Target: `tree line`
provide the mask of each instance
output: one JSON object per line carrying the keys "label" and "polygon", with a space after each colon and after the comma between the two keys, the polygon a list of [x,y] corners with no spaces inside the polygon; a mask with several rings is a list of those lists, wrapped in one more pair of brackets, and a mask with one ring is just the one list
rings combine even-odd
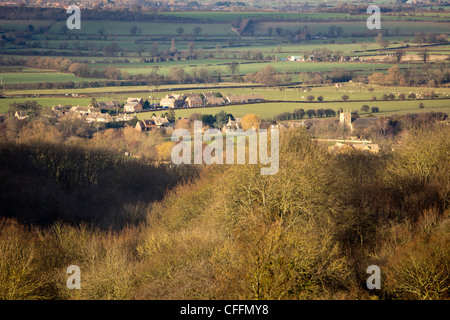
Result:
{"label": "tree line", "polygon": [[425,85],[433,87],[445,84],[450,82],[450,68],[444,64],[440,64],[433,66],[426,64],[420,68],[414,67],[409,67],[403,70],[398,67],[398,65],[395,65],[389,69],[387,74],[379,73],[374,73],[370,76],[367,77],[368,83],[389,86],[412,86]]}
{"label": "tree line", "polygon": [[[149,84],[158,86],[165,84],[212,83],[218,83],[223,81],[225,77],[231,76],[232,80],[237,82],[258,83],[268,86],[285,85],[296,82],[293,74],[286,72],[279,72],[270,64],[254,73],[249,73],[243,76],[239,74],[240,64],[236,62],[226,64],[226,73],[221,67],[213,68],[200,67],[188,72],[182,67],[174,66],[170,68],[166,76],[159,73],[160,67],[154,66],[149,74],[138,74],[130,75],[123,71],[112,66],[102,69],[90,67],[86,62],[75,62],[70,59],[60,57],[56,58],[48,57],[30,57],[26,60],[12,57],[8,58],[2,57],[4,65],[20,65],[38,69],[55,70],[59,72],[68,72],[82,78],[94,78],[103,79],[107,81],[97,81],[82,83],[59,83],[25,84],[29,89],[48,88],[57,88],[90,87],[117,85],[145,85]],[[348,71],[343,68],[335,68],[330,72],[303,72],[298,75],[298,81],[305,84],[319,84],[348,81],[352,79],[360,82],[379,85],[414,86],[425,84],[433,87],[442,85],[450,82],[450,69],[444,64],[432,65],[426,64],[419,69],[412,67],[402,70],[396,65],[390,68],[387,74],[375,73],[369,76],[355,75],[352,71]],[[3,88],[8,89],[19,88],[18,84],[5,84]]]}
{"label": "tree line", "polygon": [[[104,9],[96,9],[81,9],[81,16],[86,20],[126,21],[145,22],[161,21],[174,22],[199,22],[199,19],[194,18],[165,15],[159,15],[156,13],[147,13],[136,11],[130,11],[127,9],[110,10]],[[58,21],[67,20],[68,15],[65,8],[52,8],[34,7],[16,6],[12,7],[2,6],[2,9],[0,13],[0,19],[5,20],[37,20]]]}
{"label": "tree line", "polygon": [[322,118],[325,117],[332,117],[336,116],[336,111],[332,109],[327,108],[327,109],[322,108],[320,109],[307,109],[306,111],[302,108],[298,108],[300,109],[295,109],[292,113],[288,112],[280,113],[282,114],[275,115],[273,119],[276,121],[297,120],[302,119],[307,116],[310,119],[314,117]]}
{"label": "tree line", "polygon": [[[393,299],[449,299],[448,205],[449,169],[449,126],[430,124],[403,131],[402,144],[393,152],[389,149],[379,157],[355,151],[334,155],[313,140],[304,128],[280,131],[280,170],[276,175],[262,176],[259,165],[204,166],[196,178],[170,189],[161,201],[153,202],[152,187],[164,177],[131,161],[120,160],[88,150],[48,146],[0,144],[0,172],[3,178],[1,197],[5,206],[1,212],[8,213],[16,206],[15,218],[0,219],[0,248],[2,253],[0,298],[5,299],[242,299],[349,299],[354,300]],[[92,217],[114,215],[115,219],[104,219],[126,228],[111,230],[94,225],[70,223],[63,221],[31,226],[24,217],[41,218],[46,211],[57,218],[64,208],[74,204],[79,214],[90,213],[90,207],[109,210],[92,210]],[[82,290],[67,290],[65,278],[61,276],[74,261],[82,270]],[[380,266],[382,274],[381,290],[367,290],[367,268],[370,264]],[[93,184],[81,184],[85,191],[58,181],[79,181],[93,179]],[[133,225],[133,218],[141,218]]]}

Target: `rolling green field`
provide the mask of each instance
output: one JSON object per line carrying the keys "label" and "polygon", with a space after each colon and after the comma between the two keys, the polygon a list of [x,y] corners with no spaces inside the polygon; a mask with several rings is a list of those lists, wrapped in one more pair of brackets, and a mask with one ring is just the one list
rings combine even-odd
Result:
{"label": "rolling green field", "polygon": [[[425,100],[383,101],[377,101],[357,102],[352,100],[366,99],[369,94],[379,96],[384,92],[402,92],[406,93],[412,88],[392,88],[388,91],[383,91],[379,87],[377,91],[370,93],[360,92],[355,92],[351,89],[339,91],[335,101],[332,102],[334,93],[329,89],[314,88],[311,92],[305,93],[294,90],[287,90],[282,92],[278,90],[250,89],[216,89],[213,91],[220,91],[224,95],[231,93],[240,94],[259,93],[263,95],[265,99],[272,100],[283,100],[286,93],[287,101],[285,102],[239,105],[234,105],[222,107],[213,107],[193,109],[184,109],[175,111],[177,117],[187,117],[190,113],[214,114],[222,110],[231,113],[235,116],[239,117],[249,113],[256,113],[263,119],[269,118],[283,112],[291,112],[297,108],[312,109],[329,108],[335,110],[342,108],[346,110],[360,110],[362,105],[366,104],[372,107],[379,107],[380,111],[379,115],[384,115],[425,112],[427,111],[444,112],[450,114],[450,100],[446,99]],[[12,98],[0,99],[0,113],[6,112],[9,108],[9,104],[15,102],[21,102],[33,100],[46,107],[50,107],[57,104],[86,106],[92,101],[90,97],[79,98],[69,97],[38,97],[34,98]],[[115,95],[106,95],[96,96],[97,101],[102,101],[114,99],[124,102],[128,96],[148,98],[148,94],[130,94],[128,95],[119,93]],[[310,94],[317,96],[321,94],[326,102],[317,102],[307,103],[305,97]],[[153,112],[148,112],[138,113],[138,118],[143,119],[148,118]],[[345,102],[339,100],[342,94],[349,95],[351,100]],[[153,95],[158,99],[164,96],[167,92],[160,92]],[[425,109],[418,109],[420,101],[425,105]],[[206,92],[202,89],[191,90],[188,92]],[[442,96],[446,97],[449,92],[441,91]],[[154,112],[160,114],[168,110]],[[305,101],[303,102],[289,102],[289,100],[293,101]]]}
{"label": "rolling green field", "polygon": [[[296,109],[301,108],[305,110],[310,109],[330,108],[337,111],[340,107],[346,110],[359,110],[364,103],[358,102],[340,103],[267,103],[259,104],[237,105],[222,107],[201,108],[178,110],[175,111],[176,117],[188,117],[191,113],[210,114],[215,114],[223,110],[224,111],[232,114],[236,117],[241,117],[247,114],[252,113],[256,114],[262,119],[266,119],[271,118],[278,114],[285,112],[292,112]],[[448,100],[431,100],[424,101],[425,109],[418,109],[419,101],[395,101],[391,102],[385,101],[381,101],[373,103],[367,103],[370,107],[374,106],[379,107],[380,112],[376,114],[381,116],[399,114],[426,112],[432,111],[450,113],[450,105]],[[166,111],[149,112],[145,112],[137,114],[138,119],[149,119],[153,113],[160,115],[166,112]],[[364,116],[364,112],[359,115]]]}
{"label": "rolling green field", "polygon": [[[222,110],[229,112],[236,116],[240,116],[250,113],[256,113],[262,118],[268,118],[283,112],[290,112],[298,108],[310,109],[329,108],[336,110],[340,108],[355,110],[359,110],[363,104],[380,108],[380,115],[386,115],[400,113],[431,111],[439,111],[450,113],[450,99],[439,99],[422,101],[407,99],[403,101],[380,101],[382,95],[386,93],[392,93],[396,95],[403,93],[407,95],[411,92],[422,94],[427,92],[427,88],[389,87],[368,86],[360,87],[348,83],[339,89],[332,86],[326,87],[315,87],[307,92],[299,88],[288,89],[281,91],[277,88],[231,88],[209,89],[205,86],[201,89],[195,89],[176,91],[178,93],[202,93],[210,91],[221,92],[223,96],[231,94],[260,94],[267,100],[278,100],[284,102],[258,104],[238,105],[193,109],[184,109],[176,111],[177,116],[183,117],[195,112],[214,114]],[[129,96],[149,99],[150,94],[157,100],[174,91],[151,92],[149,87],[140,87],[128,87],[97,88],[65,90],[35,90],[34,94],[63,94],[64,91],[70,93],[83,93],[87,97],[58,97],[12,98],[0,99],[0,113],[6,112],[9,108],[9,104],[13,102],[21,102],[29,100],[34,100],[47,108],[57,104],[88,106],[93,95],[99,101],[115,99],[124,102]],[[434,91],[442,98],[449,98],[450,90],[441,88]],[[315,99],[313,103],[308,103],[306,99],[307,95],[312,95],[316,98],[321,94],[325,101],[320,103]],[[123,92],[127,90],[148,90],[147,92],[131,93]],[[147,113],[138,113],[138,118],[143,119],[153,112]],[[344,94],[350,96],[349,101],[343,102],[341,98]],[[363,102],[354,100],[370,100],[372,96],[376,96],[378,101],[367,101]],[[420,102],[424,103],[426,109],[417,109]],[[108,94],[101,92],[109,89],[114,93]],[[368,92],[368,88],[374,88],[372,92]],[[159,114],[168,110],[155,112]]]}
{"label": "rolling green field", "polygon": [[[72,94],[72,93],[85,94],[99,94],[107,92],[114,95],[124,92],[144,91],[149,93],[139,93],[143,95],[148,94],[155,91],[155,87],[151,86],[120,86],[118,87],[98,87],[94,88],[62,89],[51,89],[31,90],[27,90],[26,94],[56,94],[63,95],[67,93]],[[174,84],[175,85],[163,85],[157,88],[160,90],[167,90],[163,92],[159,92],[159,94],[164,95],[168,93],[170,88],[175,89],[179,89],[183,90],[187,86],[179,84],[178,85]],[[216,87],[218,84],[193,84],[188,86],[190,87],[199,88],[193,91],[205,91],[205,88]],[[221,82],[220,85],[222,87],[232,87],[237,85],[245,87],[252,87],[255,85],[242,83],[225,82]],[[25,92],[21,90],[16,90],[14,91],[7,91],[7,94],[12,96],[22,94]],[[191,89],[188,91],[192,91]]]}
{"label": "rolling green field", "polygon": [[[389,69],[394,64],[374,63],[333,63],[329,62],[313,63],[303,63],[295,62],[278,61],[274,62],[260,62],[240,63],[239,73],[242,75],[258,72],[268,65],[272,66],[279,72],[299,73],[302,72],[328,72],[337,69],[344,69],[350,71],[383,71]],[[158,73],[167,77],[171,68],[177,66],[182,67],[186,73],[191,73],[201,68],[206,68],[210,70],[220,71],[223,76],[231,75],[227,65],[236,60],[218,59],[211,60],[188,60],[153,63],[139,63],[139,67],[129,63],[127,67],[114,66],[130,75],[143,74],[150,74],[154,69],[154,67],[159,67]],[[37,83],[40,82],[82,82],[100,80],[91,78],[80,78],[68,73],[62,73],[51,71],[34,71],[30,72],[10,73],[0,73],[3,84]],[[96,64],[97,68],[106,68],[108,64]],[[399,67],[406,67],[407,65],[400,64]]]}
{"label": "rolling green field", "polygon": [[[383,94],[388,94],[392,93],[397,96],[397,95],[402,93],[407,96],[411,91],[417,94],[422,94],[429,91],[429,89],[421,87],[390,87],[363,85],[361,87],[355,84],[346,84],[339,88],[332,86],[323,86],[308,88],[311,91],[307,91],[301,88],[288,88],[282,91],[278,88],[272,88],[268,89],[264,88],[237,89],[229,90],[217,90],[227,94],[231,93],[236,94],[261,94],[265,99],[270,100],[304,101],[307,101],[306,96],[313,95],[316,99],[319,95],[323,97],[325,101],[340,101],[343,95],[349,95],[349,101],[356,100],[371,100],[372,96],[375,96],[379,102]],[[450,89],[438,88],[433,91],[443,98],[447,98],[450,94]],[[368,91],[369,87],[373,89],[373,92]]]}
{"label": "rolling green field", "polygon": [[[391,35],[395,35],[396,27],[400,35],[413,35],[419,32],[434,32],[438,34],[448,34],[450,27],[450,22],[437,22],[423,21],[419,22],[403,21],[382,21],[382,29],[389,29]],[[342,27],[343,31],[349,33],[358,33],[367,31],[366,21],[357,22],[353,21],[339,21],[331,23],[309,22],[306,24],[309,30],[317,32],[327,32],[331,24]],[[257,35],[263,35],[267,34],[267,29],[270,27],[274,28],[279,27],[289,31],[295,31],[304,26],[305,23],[291,22],[265,22],[261,23],[257,23],[254,27],[255,33]]]}
{"label": "rolling green field", "polygon": [[324,13],[295,13],[289,12],[285,13],[275,12],[197,12],[194,11],[190,12],[161,12],[160,15],[188,18],[199,19],[203,21],[230,22],[238,19],[255,18],[265,18],[293,20],[296,19],[322,19],[326,20],[343,19],[351,18],[360,19],[360,16],[351,16],[345,13],[334,13],[330,14]]}
{"label": "rolling green field", "polygon": [[[351,15],[347,13],[326,13],[304,12],[224,12],[194,12],[163,12],[159,14],[163,15],[184,18],[188,18],[199,19],[206,22],[210,21],[221,22],[228,22],[240,19],[277,19],[281,21],[286,20],[300,20],[296,22],[320,21],[329,22],[346,20],[359,21],[365,21],[369,15]],[[385,15],[385,20],[407,20],[411,19],[425,21],[431,21],[442,20],[447,17],[445,13],[443,13],[438,17],[430,15],[420,16],[407,16]]]}
{"label": "rolling green field", "polygon": [[[308,63],[278,61],[274,62],[261,62],[244,64],[240,64],[239,74],[243,75],[257,72],[269,65],[273,66],[278,72],[287,72],[291,73],[308,72],[324,72],[333,71],[333,69],[344,69],[350,71],[363,71],[382,70],[386,70],[393,66],[393,64],[389,64],[353,63],[336,63],[328,62]],[[165,62],[163,63],[149,63],[147,68],[143,67],[133,67],[119,68],[120,70],[125,71],[130,75],[141,74],[147,74],[151,73],[153,69],[152,66],[160,66],[159,74],[168,75],[170,68],[177,66],[181,66],[181,64],[175,64],[171,62]],[[223,75],[231,75],[231,74],[226,65],[222,65],[225,63],[220,60],[220,64],[201,65],[197,65],[192,61],[190,62],[184,61],[190,65],[183,65],[184,72],[192,73],[193,71],[202,67],[210,67],[216,70],[220,70]],[[405,67],[406,65],[399,64],[399,67]]]}
{"label": "rolling green field", "polygon": [[[199,23],[155,22],[109,21],[83,21],[80,30],[71,30],[71,34],[75,35],[98,34],[98,30],[102,28],[110,35],[122,35],[131,36],[130,27],[135,26],[142,29],[142,35],[173,36],[177,34],[176,29],[180,27],[184,29],[186,34],[193,34],[192,29],[196,27],[202,28],[201,36],[231,35],[233,33],[230,28],[231,24],[209,24]],[[50,32],[54,34],[60,34],[60,28],[66,24],[65,20],[64,22],[57,22],[52,25]]]}
{"label": "rolling green field", "polygon": [[0,20],[0,31],[1,29],[18,30],[27,30],[29,25],[33,25],[35,28],[40,27],[46,27],[51,25],[55,22],[51,20],[25,20],[27,21],[21,20]]}
{"label": "rolling green field", "polygon": [[[299,19],[300,20],[329,20],[333,21],[338,19],[341,20],[366,20],[369,15],[351,15],[347,13],[310,13],[312,12],[304,13],[300,12],[296,13],[290,12],[282,12],[284,13],[276,12],[197,12],[194,11],[190,12],[163,12],[158,14],[170,16],[199,19],[204,21],[208,21],[212,20],[218,22],[226,22],[235,20],[239,18],[243,19],[248,18],[267,18],[267,17],[280,19],[291,20]],[[443,20],[450,17],[450,14],[443,12],[433,14],[429,13],[412,15],[408,14],[404,15],[393,15],[385,14],[383,19],[390,20],[408,20],[410,19],[424,21],[428,21]]]}
{"label": "rolling green field", "polygon": [[41,105],[45,107],[50,107],[60,104],[77,106],[78,105],[83,106],[87,106],[90,102],[92,98],[34,98],[5,98],[0,100],[0,113],[4,113],[8,111],[11,103],[20,103],[26,101],[35,101]]}
{"label": "rolling green field", "polygon": [[[310,51],[314,49],[325,47],[332,51],[342,51],[345,55],[357,51],[362,51],[361,44],[363,41],[367,46],[366,50],[375,50],[380,48],[379,45],[374,42],[372,38],[362,38],[353,44],[351,39],[340,39],[335,43],[331,44],[329,40],[312,40],[305,43],[298,44],[284,43],[273,45],[259,44],[253,47],[252,50],[257,50],[267,54],[276,54],[277,57],[284,58],[290,55]],[[243,46],[241,47],[226,47],[222,49],[227,52],[242,52],[250,49]]]}
{"label": "rolling green field", "polygon": [[[124,64],[116,65],[119,66],[125,66],[124,69],[147,68],[151,68],[156,66],[161,67],[170,67],[174,66],[193,67],[212,66],[221,64],[225,64],[233,62],[236,62],[236,60],[230,59],[197,59],[195,60],[179,60],[163,62],[151,62],[153,63],[140,62]],[[98,63],[94,64],[89,64],[93,67],[106,67],[111,66],[111,64]],[[239,60],[240,63],[252,62],[253,61],[247,60]]]}

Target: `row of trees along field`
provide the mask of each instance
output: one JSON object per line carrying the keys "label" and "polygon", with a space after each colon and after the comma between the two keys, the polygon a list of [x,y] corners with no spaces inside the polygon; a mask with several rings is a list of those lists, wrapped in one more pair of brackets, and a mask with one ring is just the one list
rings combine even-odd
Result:
{"label": "row of trees along field", "polygon": [[[177,50],[172,36],[172,45],[168,49],[165,45],[163,50],[158,41],[149,42],[148,37],[136,40],[136,48],[121,47],[115,38],[109,39],[101,27],[97,32],[99,36],[88,36],[82,42],[78,35],[67,35],[65,41],[60,39],[60,35],[46,35],[45,39],[33,39],[32,32],[23,30],[15,31],[8,31],[2,35],[0,44],[4,46],[9,43],[19,46],[12,51],[17,55],[58,56],[113,57],[130,57],[134,56],[141,57],[149,62],[167,61],[185,59],[201,59],[210,57],[225,58],[263,60],[276,58],[275,52],[282,52],[281,44],[271,50],[272,54],[265,54],[260,50],[249,49],[243,52],[228,52],[223,50],[224,46],[229,48],[245,44],[251,47],[251,43],[243,43],[235,39],[231,38],[219,44],[212,43],[213,48],[197,50],[195,38],[181,37],[182,42],[188,42],[186,50]],[[421,32],[414,35],[412,42],[421,45],[440,45],[448,43],[448,36]],[[330,60],[331,56],[329,50],[325,48],[320,48],[305,54],[318,56],[323,56],[324,61]],[[387,49],[392,43],[380,33],[375,37],[375,41],[382,49]],[[290,43],[299,42],[297,33],[291,33],[283,36],[283,43]],[[404,39],[402,45],[396,47],[401,52],[410,48],[411,39]],[[306,40],[310,40],[314,37],[325,37],[322,33],[316,35],[308,34]],[[363,41],[360,45],[362,50],[366,51],[368,43]],[[168,35],[160,39],[163,44],[171,39]],[[201,31],[201,27],[194,27],[194,32],[198,36]],[[50,42],[54,40],[58,40],[58,49]],[[342,56],[342,52],[338,50],[333,56]],[[331,38],[330,43],[334,44],[335,40]],[[66,26],[62,26],[63,30],[67,32]],[[35,29],[30,24],[28,28]],[[351,43],[357,43],[354,38]],[[133,25],[132,30],[137,27]]]}
{"label": "row of trees along field", "polygon": [[[307,84],[318,84],[338,82],[353,80],[360,82],[382,85],[405,86],[415,86],[419,85],[438,86],[450,82],[450,69],[444,64],[425,64],[421,66],[412,66],[401,70],[397,64],[389,69],[387,74],[377,73],[370,75],[362,75],[340,68],[335,68],[329,72],[302,72],[297,76],[291,73],[277,71],[271,64],[254,73],[249,73],[244,76],[240,76],[240,64],[236,62],[226,63],[226,69],[201,67],[194,69],[189,73],[181,67],[175,66],[171,67],[165,76],[159,73],[159,67],[152,67],[150,74],[141,74],[129,75],[124,71],[112,66],[103,69],[91,68],[87,63],[75,62],[68,58],[36,57],[30,57],[26,60],[14,58],[2,58],[6,68],[10,66],[26,66],[34,68],[73,73],[76,77],[105,79],[113,85],[122,85],[126,82],[135,84],[140,83],[155,85],[183,83],[210,83],[221,82],[228,76],[234,81],[241,81],[249,83],[258,83],[269,86],[289,84],[295,82],[301,82]],[[84,86],[109,85],[105,82],[92,81],[91,85],[86,83],[45,84],[52,87],[57,86],[64,88],[78,86]],[[17,86],[13,84],[5,84],[5,89],[11,89]],[[33,88],[43,84],[20,84]]]}
{"label": "row of trees along field", "polygon": [[[82,9],[82,13],[85,19],[90,20],[133,21],[180,21],[185,22],[202,21],[201,17],[172,15],[161,15],[156,13],[154,8],[146,6],[145,8],[138,4],[133,4],[130,6],[118,6],[113,10],[98,7]],[[60,8],[16,6],[12,7],[4,6],[0,19],[17,20],[66,20],[67,16],[66,9]],[[266,15],[257,15],[258,11],[264,12],[264,9],[246,4],[242,2],[234,2],[230,9],[230,2],[224,1],[220,1],[214,5],[221,6],[228,3],[229,10],[234,11],[240,11],[244,5],[248,10],[256,13],[254,19],[265,21],[300,21],[304,20],[317,21],[328,21],[329,17],[322,15],[317,16],[311,15],[294,16],[290,15],[285,16],[281,14],[272,16]],[[339,3],[335,6],[328,6],[325,4],[320,4],[316,7],[312,7],[308,5],[300,5],[304,10],[322,13],[344,13],[349,14],[348,20],[354,16],[358,19],[366,14],[367,6],[345,2],[346,3]],[[409,15],[411,17],[419,16],[428,10],[419,9],[415,6],[409,5],[396,6],[382,5],[381,8],[382,12],[395,16]],[[298,6],[291,5],[284,8],[285,11],[289,11],[298,12]],[[197,5],[188,5],[196,2],[194,0],[185,5],[192,10]],[[436,16],[439,16],[439,11],[443,11],[443,7],[436,12]],[[229,14],[230,19],[235,19],[233,14]],[[214,22],[214,19],[207,19],[208,22]],[[271,10],[273,4],[270,3]],[[232,20],[223,20],[229,22]]]}

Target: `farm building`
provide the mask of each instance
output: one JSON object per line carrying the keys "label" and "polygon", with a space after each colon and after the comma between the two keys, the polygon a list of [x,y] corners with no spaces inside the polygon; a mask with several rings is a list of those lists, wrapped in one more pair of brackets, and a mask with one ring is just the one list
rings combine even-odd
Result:
{"label": "farm building", "polygon": [[67,107],[61,104],[60,104],[56,106],[52,106],[52,109],[54,116],[58,118],[63,116],[70,111],[71,106],[67,106]]}
{"label": "farm building", "polygon": [[212,98],[217,97],[222,95],[218,92],[215,92],[211,91],[209,92],[203,93],[204,97],[207,98]]}
{"label": "farm building", "polygon": [[137,102],[141,104],[142,105],[144,105],[144,100],[141,98],[137,98],[129,97],[126,102],[128,105],[128,103]]}
{"label": "farm building", "polygon": [[203,99],[198,95],[189,95],[185,100],[185,106],[186,106],[190,108],[197,107],[202,107],[203,105]]}
{"label": "farm building", "polygon": [[174,108],[177,106],[177,99],[176,99],[173,97],[166,96],[166,97],[161,99],[160,102],[160,107],[165,108],[163,107]]}
{"label": "farm building", "polygon": [[82,116],[88,115],[92,113],[101,113],[101,109],[100,108],[88,107],[73,106],[70,110],[70,112],[74,112],[79,114]]}
{"label": "farm building", "polygon": [[103,122],[105,123],[112,122],[114,121],[110,114],[104,113],[91,113],[85,117],[85,119],[88,123],[93,122]]}
{"label": "farm building", "polygon": [[301,56],[292,56],[288,57],[288,59],[286,60],[293,62],[303,62],[305,61],[304,56],[300,55]]}
{"label": "farm building", "polygon": [[258,94],[250,94],[252,95],[247,95],[243,96],[245,102],[264,102],[265,100],[262,95]]}
{"label": "farm building", "polygon": [[168,119],[165,117],[153,116],[152,119],[154,122],[157,128],[163,127],[167,127],[169,123]]}
{"label": "farm building", "polygon": [[119,113],[120,114],[116,117],[115,121],[129,121],[133,119],[134,117],[134,116],[126,114],[126,113],[121,114]]}
{"label": "farm building", "polygon": [[228,123],[222,128],[222,132],[224,132],[227,130],[236,130],[241,129],[241,118],[235,118],[235,120],[231,120],[231,117],[229,117]]}
{"label": "farm building", "polygon": [[103,110],[113,110],[120,107],[120,103],[118,101],[114,100],[110,101],[105,101],[97,102],[98,106]]}
{"label": "farm building", "polygon": [[262,102],[266,100],[259,94],[252,94],[250,95],[231,95],[226,97],[227,102],[231,104],[247,103],[256,102]]}
{"label": "farm building", "polygon": [[184,97],[181,95],[166,95],[166,97],[161,99],[160,101],[160,105],[163,109],[164,107],[168,108],[177,108],[182,105],[183,105],[184,101]]}
{"label": "farm building", "polygon": [[226,103],[225,99],[221,97],[217,98],[218,97],[205,97],[207,107],[208,106],[221,106],[226,104]]}
{"label": "farm building", "polygon": [[139,112],[143,110],[143,105],[139,102],[135,101],[133,102],[127,102],[124,107],[124,111],[128,113]]}
{"label": "farm building", "polygon": [[359,150],[365,152],[367,152],[373,154],[377,154],[379,151],[379,147],[377,144],[369,143],[342,143],[338,142],[333,146],[329,146],[327,150],[331,153],[337,153],[339,154],[346,153],[350,152],[354,150]]}
{"label": "farm building", "polygon": [[233,104],[237,104],[244,103],[243,95],[237,96],[239,95],[229,95],[225,98],[228,103]]}

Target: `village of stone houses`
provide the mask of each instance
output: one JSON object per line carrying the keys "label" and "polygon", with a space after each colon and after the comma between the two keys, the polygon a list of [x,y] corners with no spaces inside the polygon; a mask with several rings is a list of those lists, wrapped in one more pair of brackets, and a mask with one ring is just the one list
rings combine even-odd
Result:
{"label": "village of stone houses", "polygon": [[[116,100],[106,101],[95,101],[95,99],[87,106],[70,106],[58,105],[51,108],[52,112],[51,116],[58,118],[65,116],[75,117],[89,123],[129,122],[136,118],[138,113],[153,111],[174,109],[215,107],[236,104],[243,104],[263,102],[265,101],[262,95],[257,94],[243,95],[229,95],[223,98],[220,92],[207,92],[203,94],[168,94],[158,102],[151,104],[142,98],[137,98],[129,97],[124,103]],[[136,130],[145,132],[153,129],[174,127],[176,120],[169,121],[167,114],[164,117],[154,114],[148,119],[137,120],[135,127]],[[231,122],[231,114],[228,124],[219,129],[241,129],[239,118]],[[15,117],[22,120],[28,118],[28,113],[24,111],[16,111]],[[185,120],[188,118],[180,119],[177,120]]]}
{"label": "village of stone houses", "polygon": [[[135,131],[144,132],[162,129],[164,133],[170,133],[174,127],[188,125],[195,118],[183,117],[175,118],[174,114],[168,111],[189,108],[195,116],[195,108],[222,107],[232,105],[253,104],[267,102],[261,94],[232,94],[224,96],[219,92],[210,91],[203,93],[192,93],[168,94],[159,101],[150,103],[148,99],[128,97],[125,101],[114,100],[104,101],[97,101],[94,97],[88,106],[55,105],[44,116],[56,119],[75,118],[93,126],[97,131],[100,125],[104,130],[110,124],[115,123],[114,127],[125,127],[134,126]],[[319,135],[314,140],[327,143],[329,152],[343,152],[351,150],[359,150],[374,154],[378,153],[380,149],[377,143],[372,142],[367,132],[378,130],[393,131],[389,127],[383,128],[379,117],[359,117],[357,112],[339,108],[337,120],[328,121],[328,126],[332,126],[335,131],[333,135],[335,139]],[[335,116],[336,112],[331,109],[308,110],[296,109],[292,115],[281,114],[274,119],[262,120],[257,116],[250,120],[251,124],[247,125],[246,129],[282,129],[303,127],[308,129],[313,126],[320,127],[318,120],[311,117]],[[243,129],[241,119],[221,111],[221,121],[205,121],[202,132],[211,127],[216,127],[224,133],[228,130],[236,130]],[[446,114],[440,113],[427,115],[441,123],[449,123]],[[33,113],[22,111],[16,111],[13,116],[20,120],[28,119]],[[209,119],[204,115],[197,114],[196,120]],[[159,112],[162,110],[167,110],[158,117],[155,112]],[[392,143],[389,147],[393,150],[397,143]],[[137,115],[142,113],[146,115],[138,119]],[[372,112],[379,112],[378,108],[372,108]],[[368,106],[363,106],[362,111],[367,111]],[[292,118],[297,120],[284,120],[287,118]],[[130,151],[125,154],[131,155]]]}

